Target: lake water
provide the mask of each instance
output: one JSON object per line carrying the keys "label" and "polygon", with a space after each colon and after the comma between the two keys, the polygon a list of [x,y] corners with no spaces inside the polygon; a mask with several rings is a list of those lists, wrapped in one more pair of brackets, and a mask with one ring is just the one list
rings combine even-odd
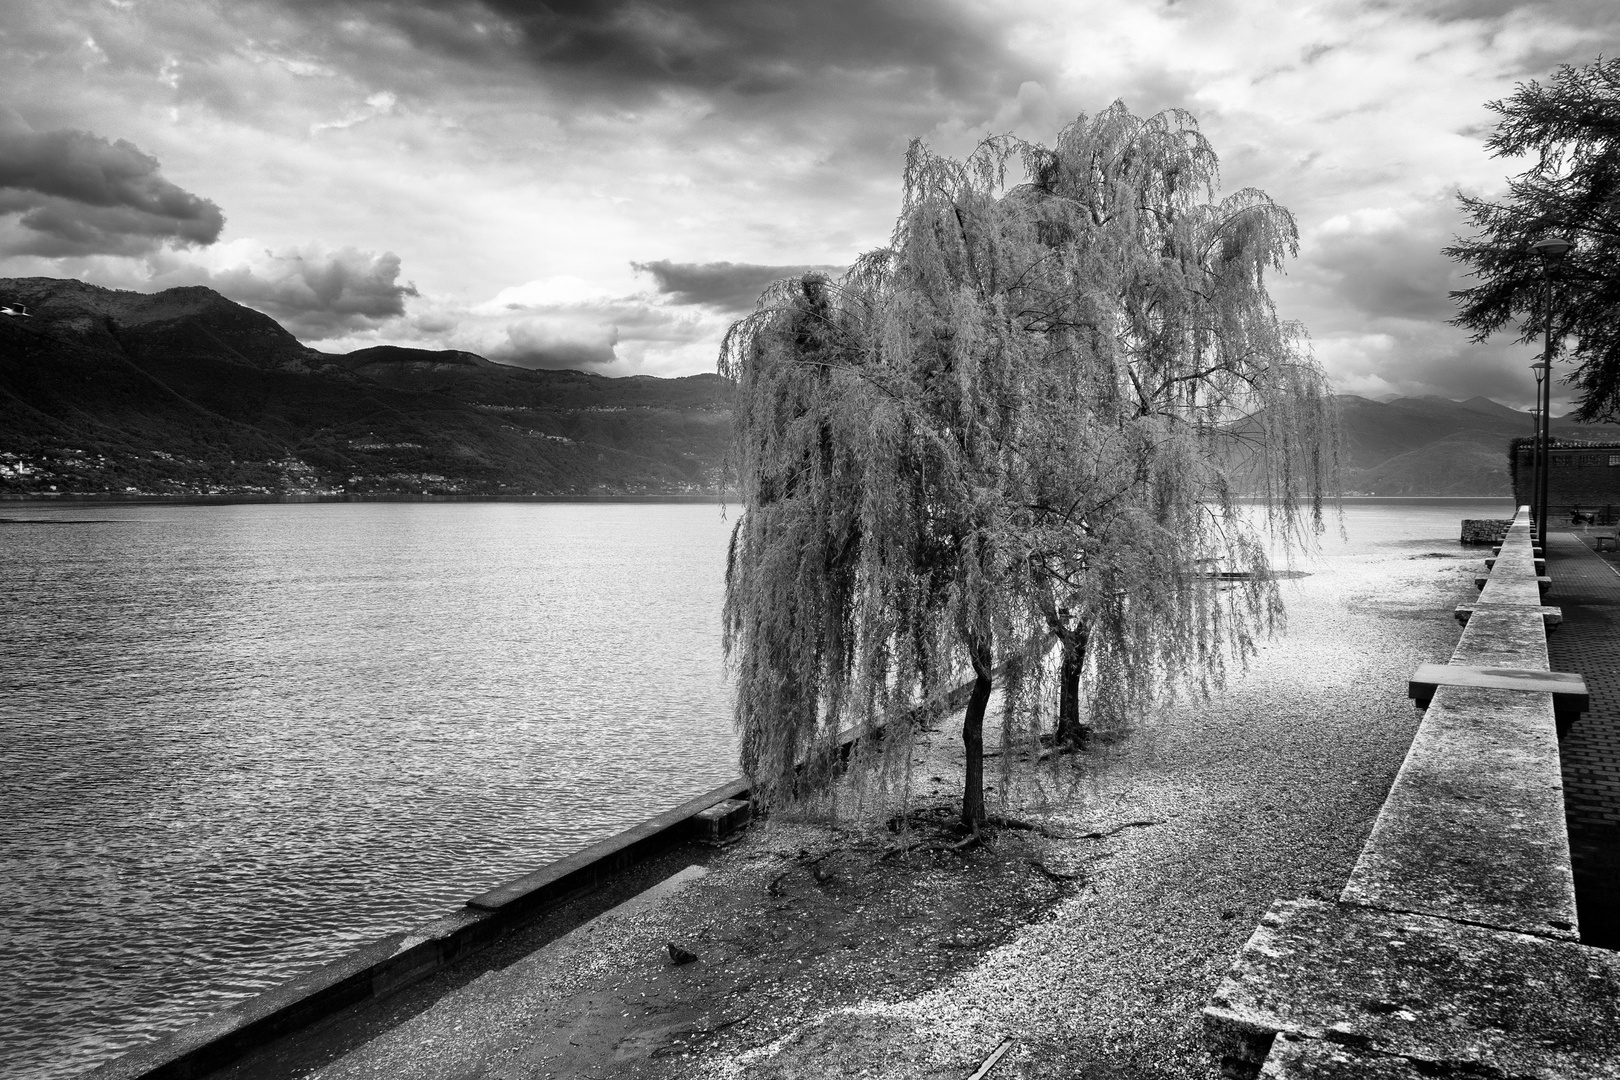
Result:
{"label": "lake water", "polygon": [[0,984],[0,1074],[45,1077],[89,1065],[375,939],[453,909],[478,892],[600,839],[736,775],[718,638],[727,523],[714,505],[408,504],[12,509],[0,503],[0,517],[59,523],[0,525]]}
{"label": "lake water", "polygon": [[[417,504],[77,508],[1,506],[0,673],[0,989],[0,1056],[8,1075],[41,1079],[87,1067],[380,937],[447,912],[474,894],[621,829],[736,775],[719,644],[719,612],[728,524],[717,507],[695,505]],[[1459,518],[1509,516],[1508,500],[1354,500],[1344,514],[1351,543],[1455,548]],[[1330,573],[1331,558],[1295,566]],[[1333,534],[1323,554],[1344,548]]]}

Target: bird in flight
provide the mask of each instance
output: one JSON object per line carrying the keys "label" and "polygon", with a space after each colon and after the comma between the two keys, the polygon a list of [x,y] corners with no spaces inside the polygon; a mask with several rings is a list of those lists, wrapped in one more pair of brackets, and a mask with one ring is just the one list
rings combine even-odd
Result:
{"label": "bird in flight", "polygon": [[21,304],[5,304],[0,306],[0,314],[17,317],[31,317],[27,311],[25,306]]}

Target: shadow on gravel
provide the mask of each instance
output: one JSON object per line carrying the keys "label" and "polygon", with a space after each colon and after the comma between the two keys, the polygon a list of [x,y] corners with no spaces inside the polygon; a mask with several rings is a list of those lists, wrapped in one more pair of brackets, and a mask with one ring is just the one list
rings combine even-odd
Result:
{"label": "shadow on gravel", "polygon": [[[925,830],[841,838],[779,858],[782,868],[762,886],[721,894],[676,944],[699,959],[677,966],[664,957],[638,966],[607,1008],[587,1007],[570,1028],[568,1044],[543,1066],[559,1076],[611,1062],[616,1076],[680,1076],[691,1062],[772,1043],[822,1011],[861,1001],[900,1002],[932,990],[1043,915],[1082,883],[1042,864],[1036,842],[1016,830],[996,831],[987,845],[953,852],[944,846],[953,839],[947,830]],[[750,1076],[795,1075],[791,1051],[751,1069]]]}

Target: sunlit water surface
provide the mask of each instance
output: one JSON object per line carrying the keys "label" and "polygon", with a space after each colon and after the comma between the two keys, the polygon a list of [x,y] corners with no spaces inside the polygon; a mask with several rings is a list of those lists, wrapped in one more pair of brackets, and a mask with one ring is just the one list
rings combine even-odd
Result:
{"label": "sunlit water surface", "polygon": [[[17,509],[0,503],[0,523],[0,954],[0,1055],[8,1075],[41,1079],[88,1066],[391,933],[446,912],[478,892],[619,830],[735,775],[718,638],[727,523],[715,506],[424,504]],[[1350,544],[1455,547],[1460,518],[1509,516],[1507,500],[1354,500],[1343,519]],[[1301,570],[1329,574],[1343,545],[1334,526]]]}

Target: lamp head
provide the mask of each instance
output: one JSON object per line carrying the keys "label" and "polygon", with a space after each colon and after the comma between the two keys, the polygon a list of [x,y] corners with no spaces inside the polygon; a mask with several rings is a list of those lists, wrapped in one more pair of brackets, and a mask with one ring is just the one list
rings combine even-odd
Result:
{"label": "lamp head", "polygon": [[1533,254],[1545,258],[1562,256],[1574,247],[1574,242],[1565,237],[1554,234],[1546,234],[1531,243],[1529,249]]}

